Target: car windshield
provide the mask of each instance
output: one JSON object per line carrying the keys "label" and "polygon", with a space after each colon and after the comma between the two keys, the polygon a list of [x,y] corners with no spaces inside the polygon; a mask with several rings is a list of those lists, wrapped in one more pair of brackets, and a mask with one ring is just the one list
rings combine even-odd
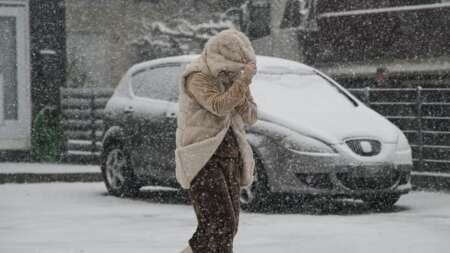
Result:
{"label": "car windshield", "polygon": [[265,95],[275,95],[270,90],[275,89],[276,93],[281,92],[280,96],[288,96],[292,95],[298,99],[304,98],[313,99],[319,99],[327,104],[338,104],[343,103],[353,105],[357,105],[353,99],[352,99],[335,85],[320,75],[312,71],[302,72],[284,71],[286,72],[276,71],[272,72],[268,71],[262,71],[257,74],[254,79],[254,83],[259,83],[262,85],[257,85],[257,90],[265,90]]}

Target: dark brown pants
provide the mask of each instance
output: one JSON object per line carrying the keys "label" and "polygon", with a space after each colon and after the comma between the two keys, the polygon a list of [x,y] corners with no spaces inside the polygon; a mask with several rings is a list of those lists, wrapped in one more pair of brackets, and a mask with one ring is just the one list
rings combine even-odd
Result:
{"label": "dark brown pants", "polygon": [[197,217],[198,225],[196,230],[189,242],[194,253],[233,253],[233,240],[238,228],[240,207],[239,203],[240,189],[240,181],[239,181],[241,161],[241,157],[222,157],[215,154],[200,171],[191,183],[190,193],[195,212]]}

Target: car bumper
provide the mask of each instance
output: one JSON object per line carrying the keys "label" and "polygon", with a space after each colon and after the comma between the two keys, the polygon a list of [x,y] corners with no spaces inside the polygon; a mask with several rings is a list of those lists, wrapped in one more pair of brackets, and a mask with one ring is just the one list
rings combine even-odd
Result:
{"label": "car bumper", "polygon": [[412,188],[411,183],[406,183],[408,184],[399,185],[395,187],[384,189],[359,189],[355,190],[344,187],[340,187],[338,183],[334,188],[328,189],[323,189],[311,187],[296,185],[298,186],[284,186],[280,187],[278,191],[274,191],[272,192],[295,193],[305,195],[329,196],[332,197],[341,197],[358,198],[363,196],[372,195],[395,194],[401,195],[406,194],[411,191]]}
{"label": "car bumper", "polygon": [[411,189],[410,177],[411,178],[412,163],[404,164],[395,164],[396,159],[386,159],[382,161],[361,162],[338,154],[327,156],[317,156],[293,154],[291,153],[279,158],[277,162],[272,162],[272,164],[282,164],[278,169],[274,168],[267,170],[270,188],[272,192],[296,193],[301,194],[359,198],[361,196],[377,194],[407,194]]}

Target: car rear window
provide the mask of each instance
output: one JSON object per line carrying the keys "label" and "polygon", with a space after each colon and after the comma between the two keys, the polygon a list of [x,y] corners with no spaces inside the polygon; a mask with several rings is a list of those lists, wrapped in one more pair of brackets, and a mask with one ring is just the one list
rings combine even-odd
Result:
{"label": "car rear window", "polygon": [[178,96],[178,84],[181,72],[181,64],[166,64],[164,65],[158,66],[140,70],[136,72],[132,75],[131,82],[132,87],[133,91],[136,96],[154,99],[173,101],[176,101]]}

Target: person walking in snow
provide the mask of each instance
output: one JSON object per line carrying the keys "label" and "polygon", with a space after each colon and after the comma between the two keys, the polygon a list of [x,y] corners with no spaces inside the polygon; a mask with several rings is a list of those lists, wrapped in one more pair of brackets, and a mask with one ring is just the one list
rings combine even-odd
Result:
{"label": "person walking in snow", "polygon": [[176,179],[184,189],[189,189],[193,207],[197,217],[198,227],[182,253],[233,253],[233,240],[237,232],[240,208],[239,196],[241,187],[249,187],[253,181],[254,161],[252,149],[246,139],[244,125],[253,125],[256,121],[257,107],[251,94],[250,87],[253,77],[256,73],[256,56],[249,39],[242,33],[233,29],[229,29],[221,32],[209,39],[199,58],[187,65],[183,74],[179,89],[179,105],[177,119],[176,142],[177,147],[175,152],[176,162]]}

